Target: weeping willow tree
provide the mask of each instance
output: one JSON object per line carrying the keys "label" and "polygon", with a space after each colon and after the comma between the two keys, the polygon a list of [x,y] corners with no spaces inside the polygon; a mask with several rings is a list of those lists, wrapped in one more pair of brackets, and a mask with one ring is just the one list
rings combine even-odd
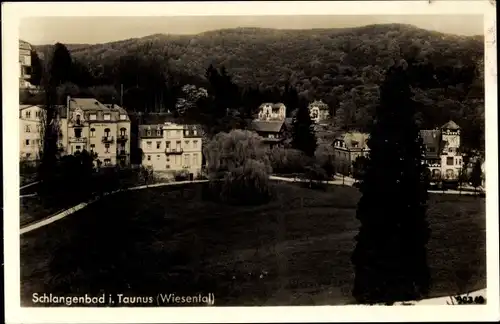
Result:
{"label": "weeping willow tree", "polygon": [[269,176],[272,170],[269,162],[267,149],[262,144],[260,136],[253,132],[240,130],[234,130],[228,133],[221,132],[214,136],[214,138],[208,142],[204,149],[204,154],[206,158],[208,175],[210,182],[211,190],[218,195],[222,201],[233,204],[255,204],[262,203],[268,200],[270,196],[269,185]]}

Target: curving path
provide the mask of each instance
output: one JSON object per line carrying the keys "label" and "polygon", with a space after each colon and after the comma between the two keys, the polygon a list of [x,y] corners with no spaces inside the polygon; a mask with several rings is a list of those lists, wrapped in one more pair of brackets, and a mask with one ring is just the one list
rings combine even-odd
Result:
{"label": "curving path", "polygon": [[[64,218],[89,205],[101,199],[101,197],[90,200],[90,201],[82,203],[77,205],[63,211],[57,214],[47,217],[47,218],[29,225],[25,226],[20,229],[20,235],[24,234],[47,225]],[[114,194],[119,192],[137,190],[157,187],[166,186],[171,186],[192,183],[199,183],[208,182],[208,180],[194,180],[192,181],[188,181],[172,182],[153,184],[149,185],[145,185],[134,187],[113,191],[109,193],[105,193],[102,197]]]}
{"label": "curving path", "polygon": [[[26,226],[22,227],[20,231],[20,235],[34,230],[47,225],[68,216],[100,199],[100,197],[86,202],[82,203],[42,220]],[[165,186],[169,186],[191,183],[199,183],[208,182],[208,180],[194,180],[192,181],[170,182],[138,186],[114,191],[103,195],[104,196],[117,193],[116,192],[137,190]],[[353,186],[355,182],[354,178],[346,177],[337,177],[336,179],[328,181],[323,181],[323,183],[330,185],[342,185]],[[272,180],[290,182],[309,182],[309,180],[297,178],[292,178],[276,176],[271,175],[268,179]],[[431,190],[430,193],[448,194],[477,195],[477,193],[464,191],[460,192],[456,190],[437,191]],[[21,195],[20,198],[36,197],[36,193],[33,194]],[[34,182],[20,188],[22,189],[34,185],[39,182]],[[321,182],[319,181],[313,180],[313,182]]]}

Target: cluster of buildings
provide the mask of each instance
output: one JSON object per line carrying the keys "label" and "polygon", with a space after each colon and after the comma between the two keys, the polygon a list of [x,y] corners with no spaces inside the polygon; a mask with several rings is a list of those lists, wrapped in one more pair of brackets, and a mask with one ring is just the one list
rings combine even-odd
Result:
{"label": "cluster of buildings", "polygon": [[[464,166],[463,155],[460,151],[460,128],[454,121],[450,121],[440,127],[432,130],[421,130],[420,135],[426,150],[424,162],[428,167],[434,180],[456,181],[458,178]],[[348,174],[352,172],[352,163],[360,156],[367,156],[369,152],[369,148],[367,144],[369,134],[357,132],[347,132],[337,137],[334,142],[335,157],[339,163],[340,167],[342,173]]]}
{"label": "cluster of buildings", "polygon": [[[58,114],[56,122],[59,128],[58,147],[61,155],[73,155],[85,150],[95,156],[95,164],[101,167],[118,166],[123,167],[130,166],[131,146],[142,150],[142,164],[166,175],[173,175],[177,172],[186,172],[191,178],[201,173],[202,159],[202,138],[201,131],[195,126],[170,123],[139,125],[139,132],[135,143],[131,144],[131,119],[126,110],[115,104],[104,104],[93,98],[74,98],[68,97],[65,105],[56,106]],[[35,161],[39,160],[43,145],[43,135],[45,115],[45,110],[43,106],[29,105],[20,105],[19,113],[20,127],[20,159],[26,161]]]}
{"label": "cluster of buildings", "polygon": [[[285,137],[286,131],[292,127],[292,118],[287,118],[286,113],[287,107],[282,103],[264,103],[259,106],[257,117],[251,122],[251,129],[259,134],[263,139],[263,143],[271,147],[282,145],[286,138]],[[328,105],[320,100],[318,101],[313,101],[308,107],[311,119],[315,124],[319,125],[330,118],[329,109]]]}

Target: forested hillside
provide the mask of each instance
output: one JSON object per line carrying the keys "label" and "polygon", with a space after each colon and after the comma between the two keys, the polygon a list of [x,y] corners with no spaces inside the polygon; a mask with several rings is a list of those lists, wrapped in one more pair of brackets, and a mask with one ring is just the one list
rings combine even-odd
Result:
{"label": "forested hillside", "polygon": [[[394,63],[403,60],[409,65],[408,72],[412,75],[415,98],[421,105],[418,116],[421,127],[436,127],[452,118],[466,130],[466,140],[472,146],[482,146],[484,126],[484,102],[482,69],[483,36],[469,37],[449,35],[417,28],[409,25],[392,24],[388,25],[374,25],[356,28],[300,30],[282,30],[251,28],[227,29],[186,36],[165,35],[159,34],[136,39],[92,45],[66,45],[73,59],[72,73],[61,93],[85,92],[107,100],[118,97],[122,84],[124,89],[124,105],[128,110],[175,110],[176,96],[183,96],[177,89],[184,84],[192,84],[212,90],[213,86],[207,78],[207,69],[211,64],[217,69],[225,68],[227,74],[239,90],[240,98],[224,102],[237,110],[246,105],[246,111],[257,108],[259,101],[283,101],[290,110],[315,99],[321,99],[330,105],[337,124],[344,128],[367,129],[378,100],[378,87],[382,80],[386,69]],[[36,50],[46,62],[51,54],[52,46],[36,46]]]}

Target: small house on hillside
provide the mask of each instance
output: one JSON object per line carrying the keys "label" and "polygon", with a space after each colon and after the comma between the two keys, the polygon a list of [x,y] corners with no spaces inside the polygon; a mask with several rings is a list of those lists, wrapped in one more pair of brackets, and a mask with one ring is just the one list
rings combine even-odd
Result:
{"label": "small house on hillside", "polygon": [[328,105],[321,100],[317,101],[317,100],[311,103],[310,103],[308,107],[310,115],[312,121],[316,123],[319,123],[329,118],[329,109]]}
{"label": "small house on hillside", "polygon": [[287,128],[285,121],[270,121],[254,120],[251,125],[251,129],[259,134],[263,139],[263,143],[267,145],[271,148],[282,145],[285,139],[284,134]]}
{"label": "small house on hillside", "polygon": [[259,106],[258,119],[259,120],[284,120],[286,116],[286,108],[284,104],[282,103],[275,103],[277,104],[269,103],[264,103]]}

